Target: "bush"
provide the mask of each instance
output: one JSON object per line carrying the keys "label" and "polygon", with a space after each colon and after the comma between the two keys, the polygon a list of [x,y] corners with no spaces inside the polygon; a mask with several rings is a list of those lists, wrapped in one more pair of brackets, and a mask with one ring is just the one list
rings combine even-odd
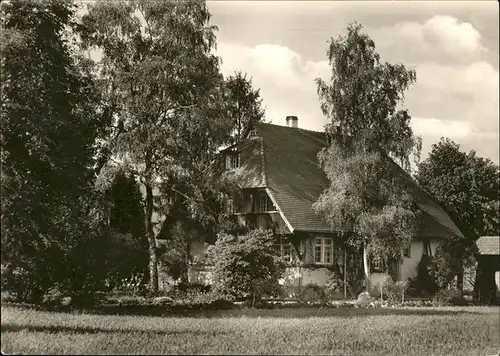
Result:
{"label": "bush", "polygon": [[461,291],[444,289],[439,291],[438,291],[434,297],[433,302],[438,305],[451,305],[456,306],[467,305],[467,303],[462,296],[460,292]]}
{"label": "bush", "polygon": [[183,292],[205,293],[209,293],[211,290],[211,285],[207,285],[199,283],[183,283],[181,282],[175,286],[176,289]]}
{"label": "bush", "polygon": [[299,299],[304,302],[316,302],[325,303],[327,300],[327,295],[325,292],[325,288],[319,286],[315,284],[309,284],[305,286],[304,286],[302,290],[299,295]]}
{"label": "bush", "polygon": [[116,284],[115,289],[124,292],[124,293],[133,295],[144,294],[146,287],[144,283],[144,273],[137,273],[131,275],[127,278],[123,278],[120,282]]}
{"label": "bush", "polygon": [[438,290],[438,286],[436,281],[433,277],[433,275],[431,271],[432,257],[427,255],[423,255],[417,267],[417,277],[409,279],[408,286],[409,292],[414,296],[425,297],[429,297],[434,295]]}
{"label": "bush", "polygon": [[370,295],[377,298],[382,296],[382,298],[391,304],[399,304],[403,302],[408,285],[408,282],[402,281],[394,282],[391,276],[387,276],[384,280],[379,283],[370,291]]}
{"label": "bush", "polygon": [[330,275],[324,288],[325,296],[328,300],[333,299],[338,299],[339,297],[343,298],[344,297],[343,293],[344,283],[342,278],[340,274],[334,271]]}
{"label": "bush", "polygon": [[107,234],[107,240],[108,244],[106,258],[106,281],[109,288],[116,289],[122,289],[126,292],[131,292],[138,293],[142,287],[141,284],[145,284],[147,276],[145,272],[147,267],[147,252],[141,242],[130,234],[121,233],[112,229]]}
{"label": "bush", "polygon": [[213,291],[221,296],[226,294],[234,298],[252,300],[252,305],[264,297],[274,295],[279,292],[280,287],[278,282],[285,270],[285,264],[273,247],[274,239],[272,233],[261,230],[253,230],[242,236],[235,236],[228,234],[219,234],[216,243],[208,248],[207,257],[213,265]]}
{"label": "bush", "polygon": [[437,248],[434,256],[429,266],[431,275],[433,276],[439,289],[444,289],[450,284],[459,273],[462,268],[468,269],[475,264],[475,260],[474,255],[477,251],[477,247],[472,240],[460,238],[443,240]]}

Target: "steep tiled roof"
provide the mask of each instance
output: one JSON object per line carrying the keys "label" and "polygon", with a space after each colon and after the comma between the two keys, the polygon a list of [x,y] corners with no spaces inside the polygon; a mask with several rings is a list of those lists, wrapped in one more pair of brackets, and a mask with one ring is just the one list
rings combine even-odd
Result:
{"label": "steep tiled roof", "polygon": [[[328,185],[328,180],[325,174],[318,164],[317,154],[326,144],[325,133],[262,123],[254,123],[253,125],[262,141],[263,145],[261,149],[261,167],[252,169],[264,172],[266,184],[281,211],[294,230],[305,231],[328,232],[332,231],[329,225],[318,215],[312,210],[312,205]],[[418,187],[411,177],[398,167],[401,172],[408,181],[414,192],[419,199],[419,206],[423,213],[418,233],[419,237],[445,237],[453,235],[462,236],[460,231],[446,213],[437,203],[434,198]]]}
{"label": "steep tiled roof", "polygon": [[481,236],[476,242],[477,247],[478,245],[479,253],[482,255],[500,255],[500,237],[498,236]]}

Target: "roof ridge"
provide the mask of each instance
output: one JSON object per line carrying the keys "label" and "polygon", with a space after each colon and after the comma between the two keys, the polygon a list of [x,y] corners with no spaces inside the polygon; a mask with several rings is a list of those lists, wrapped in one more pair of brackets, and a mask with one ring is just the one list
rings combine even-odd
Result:
{"label": "roof ridge", "polygon": [[292,127],[275,124],[271,123],[260,122],[256,122],[253,124],[264,125],[269,125],[292,130],[297,130],[309,132],[324,134],[326,135],[327,134],[323,131],[319,131],[307,129],[296,127]]}

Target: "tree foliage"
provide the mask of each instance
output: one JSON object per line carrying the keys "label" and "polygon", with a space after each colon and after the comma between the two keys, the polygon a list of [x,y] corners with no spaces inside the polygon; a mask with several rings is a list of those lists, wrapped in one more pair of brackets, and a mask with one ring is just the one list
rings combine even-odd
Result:
{"label": "tree foliage", "polygon": [[[319,153],[318,158],[330,182],[329,186],[314,205],[315,210],[322,214],[334,229],[342,235],[348,244],[356,248],[365,247],[375,259],[399,258],[400,249],[409,244],[414,235],[417,219],[416,204],[400,169],[391,158],[400,163],[405,169],[409,168],[411,155],[419,152],[419,140],[414,135],[410,126],[410,116],[407,111],[399,108],[404,97],[404,93],[415,80],[415,72],[400,64],[381,63],[373,41],[361,31],[362,27],[357,24],[350,24],[347,29],[348,35],[331,41],[327,54],[332,71],[330,83],[317,79],[318,92],[323,113],[331,119],[325,130],[330,144]],[[367,265],[365,261],[365,270],[368,277]]]}
{"label": "tree foliage", "polygon": [[113,175],[111,183],[106,190],[100,192],[101,198],[105,200],[106,219],[107,223],[106,233],[103,235],[102,248],[106,250],[106,269],[105,273],[108,286],[112,288],[120,285],[123,280],[136,276],[147,274],[148,258],[148,242],[144,230],[144,213],[142,207],[142,197],[139,186],[135,179],[134,175],[118,167],[117,171]]}
{"label": "tree foliage", "polygon": [[411,117],[406,109],[401,109],[401,104],[404,99],[404,93],[416,80],[416,71],[407,68],[402,64],[380,63],[380,57],[375,48],[375,44],[367,34],[361,32],[362,26],[356,23],[352,23],[348,25],[346,37],[341,36],[336,40],[331,39],[327,55],[332,70],[332,74],[329,84],[320,78],[316,79],[317,87],[322,111],[330,120],[326,129],[328,134],[340,134],[344,141],[349,138],[363,141],[363,147],[368,151],[380,149],[399,163],[404,169],[409,169],[411,154],[419,155],[420,147],[420,139],[414,136],[410,123]]}
{"label": "tree foliage", "polygon": [[477,250],[475,242],[480,236],[497,236],[500,232],[498,212],[500,208],[500,175],[499,166],[488,159],[478,157],[474,150],[468,153],[460,151],[460,146],[448,138],[443,138],[433,146],[428,158],[419,165],[416,180],[422,188],[435,197],[446,210],[464,235],[466,239],[458,238],[443,241],[436,254],[433,265],[434,274],[442,288],[446,286],[457,274],[461,273],[462,267],[474,263],[472,258]]}
{"label": "tree foliage", "polygon": [[[214,27],[209,25],[210,14],[204,1],[140,1],[118,2],[99,1],[90,7],[89,14],[83,18],[84,33],[82,39],[86,48],[99,48],[102,52],[102,58],[97,65],[102,82],[101,91],[106,101],[112,109],[116,127],[106,148],[111,156],[132,167],[145,188],[144,211],[144,223],[149,245],[151,288],[156,291],[158,287],[157,275],[156,246],[152,218],[154,209],[167,216],[175,194],[181,194],[185,199],[188,213],[197,219],[204,221],[211,220],[210,210],[204,202],[211,192],[208,168],[219,146],[228,140],[231,124],[229,119],[223,114],[223,79],[219,69],[219,59],[211,53],[215,43]],[[161,200],[154,202],[153,191],[156,184],[160,184]]]}
{"label": "tree foliage", "polygon": [[243,137],[242,136],[245,130],[251,122],[261,121],[266,113],[262,105],[262,100],[260,97],[260,89],[253,89],[252,82],[252,78],[248,79],[246,73],[236,72],[227,78],[225,83],[226,87],[229,91],[229,97],[227,100],[229,116],[233,121],[232,142],[236,142]]}
{"label": "tree foliage", "polygon": [[105,125],[100,111],[99,98],[87,62],[76,54],[69,34],[76,33],[78,28],[73,20],[75,8],[69,1],[14,1],[2,3],[1,60],[2,84],[1,140],[2,144],[2,263],[6,274],[2,281],[13,282],[7,288],[13,287],[21,299],[40,301],[42,294],[55,285],[60,285],[76,294],[96,289],[100,280],[97,276],[100,257],[98,253],[89,256],[88,251],[95,246],[96,238],[87,222],[91,204],[95,143]]}
{"label": "tree foliage", "polygon": [[435,197],[446,210],[466,237],[470,239],[475,240],[481,236],[490,236],[499,235],[500,229],[498,212],[500,208],[500,173],[499,166],[490,160],[477,156],[475,150],[468,153],[460,151],[460,146],[451,140],[443,138],[437,143],[433,145],[428,158],[419,165],[416,180],[422,188]]}
{"label": "tree foliage", "polygon": [[218,293],[238,298],[252,298],[254,303],[265,295],[270,293],[277,285],[285,270],[285,264],[273,246],[274,238],[272,233],[261,230],[253,230],[246,234],[238,236],[227,234],[220,234],[215,244],[209,247],[207,253],[209,260],[214,267],[213,272],[213,290]]}

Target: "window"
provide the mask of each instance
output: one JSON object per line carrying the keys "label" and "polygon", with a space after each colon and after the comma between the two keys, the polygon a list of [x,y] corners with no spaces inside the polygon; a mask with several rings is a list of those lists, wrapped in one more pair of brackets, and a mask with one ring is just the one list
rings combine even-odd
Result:
{"label": "window", "polygon": [[321,238],[317,237],[315,243],[315,263],[325,264],[329,264],[333,263],[333,238]]}
{"label": "window", "polygon": [[378,273],[382,273],[386,271],[384,262],[380,259],[375,259],[377,260],[373,260],[371,264],[371,269],[372,271]]}
{"label": "window", "polygon": [[257,212],[263,212],[274,211],[276,210],[272,202],[266,193],[261,193],[258,195],[258,199]]}
{"label": "window", "polygon": [[232,215],[236,213],[236,211],[234,201],[233,199],[229,199],[226,204],[226,214],[228,215]]}
{"label": "window", "polygon": [[292,262],[293,256],[292,249],[292,245],[288,243],[286,243],[282,244],[276,245],[276,247],[281,257],[287,262]]}
{"label": "window", "polygon": [[267,194],[260,194],[259,197],[259,211],[264,212],[268,211],[268,203]]}
{"label": "window", "polygon": [[240,166],[240,155],[237,153],[233,153],[235,152],[226,154],[226,160],[225,165],[226,169],[232,169],[236,168]]}
{"label": "window", "polygon": [[258,137],[257,133],[254,127],[253,129],[251,129],[248,135],[248,138],[251,138]]}
{"label": "window", "polygon": [[403,250],[403,256],[406,257],[410,258],[411,256],[411,244],[410,246],[404,249]]}

